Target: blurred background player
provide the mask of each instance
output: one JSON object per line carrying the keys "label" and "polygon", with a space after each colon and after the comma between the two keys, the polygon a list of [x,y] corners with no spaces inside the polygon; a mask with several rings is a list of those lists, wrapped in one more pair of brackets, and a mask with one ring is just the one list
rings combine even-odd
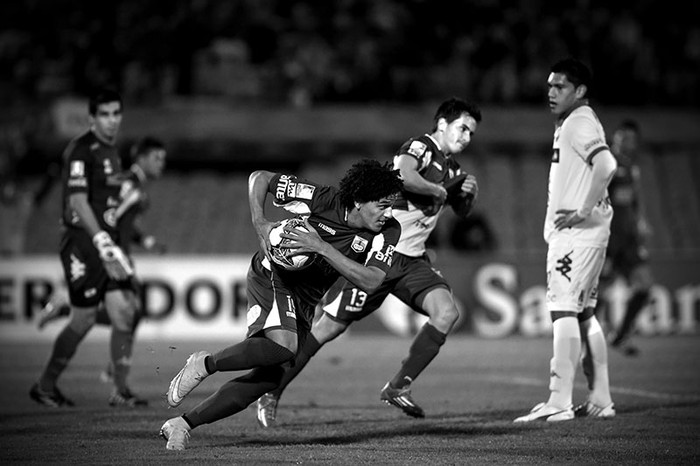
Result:
{"label": "blurred background player", "polygon": [[600,325],[594,314],[599,276],[603,266],[613,213],[606,189],[616,169],[616,162],[606,143],[604,130],[587,99],[592,81],[590,70],[583,63],[575,59],[566,59],[553,64],[548,79],[548,97],[550,110],[556,117],[552,160],[549,177],[548,199],[544,228],[544,239],[548,243],[546,303],[553,322],[553,356],[550,362],[550,395],[548,401],[537,404],[527,415],[516,418],[514,422],[527,422],[539,420],[554,422],[570,420],[575,417],[572,400],[575,372],[580,362],[582,341],[586,342],[591,364],[586,374],[590,389],[587,401],[576,409],[578,416],[613,417],[615,412],[609,388],[606,342]]}
{"label": "blurred background player", "polygon": [[65,152],[62,178],[63,194],[62,233],[60,257],[68,290],[71,307],[69,322],[56,338],[50,357],[39,379],[30,389],[30,398],[38,403],[52,407],[71,406],[75,403],[63,395],[55,384],[74,355],[78,346],[95,322],[99,305],[102,301],[113,325],[110,344],[112,361],[115,367],[115,390],[110,398],[110,405],[120,398],[135,400],[135,396],[126,384],[127,367],[122,369],[126,362],[131,360],[133,323],[138,309],[131,303],[129,291],[132,285],[133,271],[127,257],[119,246],[119,235],[116,214],[124,179],[120,157],[115,146],[122,120],[123,103],[119,94],[107,89],[96,92],[89,98],[88,109],[90,126],[87,131],[70,142]]}
{"label": "blurred background player", "polygon": [[436,356],[458,318],[459,314],[450,286],[432,265],[426,253],[425,243],[437,224],[438,218],[445,205],[450,205],[458,216],[466,217],[470,212],[478,192],[475,176],[464,174],[454,157],[467,147],[481,120],[481,113],[477,106],[453,97],[441,103],[434,116],[431,133],[410,139],[401,145],[394,158],[394,167],[399,169],[404,183],[402,192],[394,208],[394,217],[401,223],[401,237],[394,252],[393,263],[382,285],[372,293],[367,293],[350,282],[341,281],[334,293],[329,292],[320,318],[314,324],[292,367],[287,370],[279,388],[261,397],[257,404],[258,421],[265,428],[275,423],[277,405],[283,391],[323,345],[341,335],[352,323],[367,316],[380,307],[388,294],[392,293],[417,312],[428,316],[429,320],[417,334],[399,371],[381,390],[380,399],[413,417],[424,417],[424,411],[411,397],[411,384]]}
{"label": "blurred background player", "polygon": [[[245,375],[228,381],[215,393],[182,416],[169,419],[161,428],[160,435],[167,439],[166,449],[185,450],[190,430],[198,426],[211,423],[240,412],[265,393],[274,390],[279,384],[286,366],[292,361],[309,333],[317,304],[341,275],[369,294],[382,283],[391,264],[393,251],[400,235],[400,225],[392,216],[392,209],[403,184],[397,172],[373,160],[364,160],[353,165],[340,182],[340,188],[319,185],[285,174],[257,171],[249,177],[249,199],[252,221],[260,243],[260,248],[253,257],[247,276],[248,328],[246,339],[214,354],[202,351],[191,354],[184,367],[171,381],[167,397],[170,407],[176,407],[205,378],[218,371],[252,370]],[[286,229],[287,247],[301,253],[315,253],[315,260],[304,269],[288,271],[270,260],[270,231],[277,224],[265,218],[264,207],[269,194],[275,203],[298,215],[308,216],[305,224],[309,231]]]}
{"label": "blurred background player", "polygon": [[650,302],[650,291],[653,284],[653,276],[648,261],[648,254],[645,243],[650,231],[643,209],[640,185],[640,169],[637,161],[640,145],[640,128],[635,120],[624,120],[613,134],[611,149],[617,160],[618,169],[608,188],[612,205],[615,213],[612,220],[610,241],[608,246],[606,263],[602,275],[604,285],[608,286],[618,277],[624,278],[629,287],[630,293],[621,324],[608,336],[612,347],[621,350],[625,355],[633,356],[638,354],[638,348],[629,342],[629,337],[633,332],[636,319],[641,310]]}
{"label": "blurred background player", "polygon": [[[140,219],[149,207],[150,202],[147,190],[148,183],[161,177],[166,163],[166,151],[164,143],[157,138],[146,136],[135,143],[130,150],[131,167],[125,175],[120,193],[121,203],[117,209],[116,214],[120,240],[119,245],[127,256],[133,269],[134,264],[131,255],[131,245],[137,245],[146,250],[161,254],[166,251],[165,245],[157,241],[154,236],[145,234],[140,224]],[[63,287],[56,290],[39,314],[38,326],[41,330],[49,322],[70,314],[67,288]],[[124,290],[129,296],[129,302],[138,309],[133,322],[132,341],[142,314],[138,283],[134,277],[134,287]],[[100,375],[100,379],[106,383],[115,381],[115,367],[111,360],[107,367]],[[145,400],[141,400],[137,398],[125,399],[117,392],[113,397],[112,404],[145,404]],[[111,322],[103,305],[100,305],[95,323],[110,325]]]}

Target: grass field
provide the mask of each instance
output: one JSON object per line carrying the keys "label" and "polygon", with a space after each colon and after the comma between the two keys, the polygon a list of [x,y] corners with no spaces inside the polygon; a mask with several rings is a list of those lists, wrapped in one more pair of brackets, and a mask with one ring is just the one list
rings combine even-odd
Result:
{"label": "grass field", "polygon": [[[51,343],[0,344],[3,382],[0,386],[0,463],[143,464],[380,464],[647,464],[700,464],[700,371],[696,362],[700,353],[699,336],[638,338],[641,355],[632,359],[610,352],[611,384],[619,415],[611,420],[578,419],[566,423],[514,425],[511,420],[546,398],[551,341],[547,339],[486,340],[461,336],[452,336],[438,357],[413,386],[414,398],[426,409],[427,418],[415,420],[378,401],[379,389],[396,370],[411,341],[406,338],[349,334],[325,347],[287,391],[278,411],[278,426],[264,431],[256,423],[253,408],[220,422],[193,430],[189,448],[183,452],[167,451],[158,431],[164,421],[184,411],[168,409],[163,396],[170,380],[194,349],[220,349],[224,342],[139,341],[132,376],[133,388],[152,401],[147,409],[115,409],[106,405],[110,388],[97,380],[107,357],[107,342],[85,342],[61,380],[60,388],[78,404],[73,409],[50,409],[33,403],[26,393],[47,358]],[[185,410],[211,393],[232,374],[216,374],[205,381],[180,407]],[[583,375],[578,374],[575,401],[585,398]]]}

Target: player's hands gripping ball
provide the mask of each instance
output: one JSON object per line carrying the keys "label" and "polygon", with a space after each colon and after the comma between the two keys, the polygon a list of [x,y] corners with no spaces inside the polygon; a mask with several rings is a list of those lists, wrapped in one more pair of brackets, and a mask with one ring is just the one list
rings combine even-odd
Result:
{"label": "player's hands gripping ball", "polygon": [[119,281],[126,280],[135,273],[127,257],[119,247],[115,245],[108,233],[104,231],[99,231],[93,238],[93,243],[99,252],[100,257],[109,276],[113,279]]}

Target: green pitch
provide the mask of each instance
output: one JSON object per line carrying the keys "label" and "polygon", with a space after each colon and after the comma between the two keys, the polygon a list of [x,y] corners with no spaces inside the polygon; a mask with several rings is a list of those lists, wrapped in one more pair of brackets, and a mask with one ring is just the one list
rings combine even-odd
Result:
{"label": "green pitch", "polygon": [[[699,336],[636,338],[642,355],[631,359],[614,352],[610,352],[611,384],[618,415],[610,421],[583,419],[549,425],[543,422],[516,426],[511,420],[546,398],[551,342],[548,338],[487,340],[464,337],[450,338],[439,356],[412,387],[415,400],[426,410],[426,419],[413,419],[379,402],[379,390],[396,370],[410,343],[410,339],[381,335],[348,334],[324,347],[281,399],[276,427],[266,430],[258,427],[252,407],[234,417],[193,430],[188,450],[180,452],[167,451],[158,431],[164,421],[187,410],[237,373],[210,376],[177,410],[167,408],[164,396],[168,383],[194,349],[217,350],[224,342],[139,341],[136,347],[131,385],[138,393],[147,397],[152,405],[145,409],[110,408],[107,404],[110,388],[97,379],[107,360],[107,342],[85,342],[59,384],[63,392],[77,403],[73,409],[50,409],[33,403],[26,394],[49,354],[50,343],[0,344],[2,380],[0,387],[0,463],[147,464],[197,463],[202,464],[480,464],[645,463],[700,464],[700,371],[696,368],[700,347]],[[584,377],[578,372],[575,401],[585,398]]]}

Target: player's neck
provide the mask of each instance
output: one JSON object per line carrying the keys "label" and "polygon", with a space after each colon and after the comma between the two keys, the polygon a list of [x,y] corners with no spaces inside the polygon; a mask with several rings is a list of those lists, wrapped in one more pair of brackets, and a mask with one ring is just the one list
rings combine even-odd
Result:
{"label": "player's neck", "polygon": [[94,127],[91,127],[90,130],[95,136],[97,139],[106,144],[112,146],[114,145],[116,141],[116,137],[110,138],[108,136],[101,134],[97,131],[96,131]]}

